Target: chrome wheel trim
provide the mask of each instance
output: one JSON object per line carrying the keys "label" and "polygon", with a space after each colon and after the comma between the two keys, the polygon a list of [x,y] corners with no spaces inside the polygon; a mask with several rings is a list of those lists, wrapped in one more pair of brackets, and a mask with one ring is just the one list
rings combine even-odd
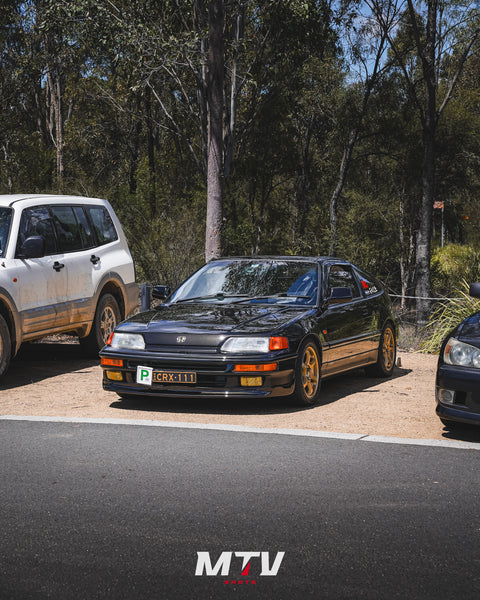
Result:
{"label": "chrome wheel trim", "polygon": [[318,389],[320,377],[320,372],[318,356],[316,350],[310,345],[306,345],[302,359],[302,384],[305,395],[308,399],[312,399],[315,395]]}

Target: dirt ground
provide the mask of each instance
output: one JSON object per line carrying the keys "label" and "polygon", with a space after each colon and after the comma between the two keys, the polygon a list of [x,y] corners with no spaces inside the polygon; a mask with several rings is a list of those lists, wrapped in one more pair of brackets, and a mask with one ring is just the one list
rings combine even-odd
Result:
{"label": "dirt ground", "polygon": [[0,415],[52,416],[139,419],[168,421],[241,425],[266,428],[300,429],[420,439],[459,439],[480,443],[480,428],[468,427],[450,432],[445,429],[435,414],[434,389],[437,356],[404,352],[399,354],[401,366],[397,367],[393,378],[386,380],[367,378],[362,370],[322,382],[322,402],[313,408],[303,409],[290,406],[285,400],[220,400],[140,399],[136,401],[121,400],[113,393],[103,391],[101,384],[101,370],[98,360],[88,360],[82,357],[77,343],[44,343],[27,344],[14,361],[0,385]]}

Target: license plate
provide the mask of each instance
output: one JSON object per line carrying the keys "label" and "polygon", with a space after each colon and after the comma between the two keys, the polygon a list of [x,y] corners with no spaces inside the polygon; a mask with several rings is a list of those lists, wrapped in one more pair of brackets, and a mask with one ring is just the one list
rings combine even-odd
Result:
{"label": "license plate", "polygon": [[138,366],[137,371],[136,382],[145,385],[149,386],[154,383],[167,384],[196,384],[196,372],[165,371],[155,371],[150,367],[142,366]]}
{"label": "license plate", "polygon": [[152,383],[171,383],[188,384],[192,384],[196,383],[196,372],[187,372],[165,371],[153,371],[152,376]]}

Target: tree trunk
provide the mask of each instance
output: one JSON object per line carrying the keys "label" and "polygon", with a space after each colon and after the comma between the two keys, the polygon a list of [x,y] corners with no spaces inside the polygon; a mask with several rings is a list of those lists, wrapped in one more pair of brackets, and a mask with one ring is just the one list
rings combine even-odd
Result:
{"label": "tree trunk", "polygon": [[428,319],[430,308],[431,283],[430,270],[433,206],[435,195],[435,143],[437,120],[436,95],[435,53],[437,10],[437,0],[429,0],[425,44],[421,57],[425,89],[425,110],[423,122],[423,139],[422,194],[420,212],[420,222],[416,240],[416,307],[417,313],[416,320],[418,328],[424,326]]}
{"label": "tree trunk", "polygon": [[350,134],[347,146],[344,151],[340,168],[339,177],[336,187],[330,199],[329,209],[330,213],[330,246],[329,253],[331,256],[335,256],[338,248],[338,202],[344,186],[353,151],[358,135],[358,130],[356,127]]}
{"label": "tree trunk", "polygon": [[223,0],[211,0],[209,7],[209,41],[207,94],[209,113],[207,176],[207,206],[206,229],[205,256],[207,260],[221,256],[223,248],[222,238],[223,218],[223,127],[224,105],[224,19]]}

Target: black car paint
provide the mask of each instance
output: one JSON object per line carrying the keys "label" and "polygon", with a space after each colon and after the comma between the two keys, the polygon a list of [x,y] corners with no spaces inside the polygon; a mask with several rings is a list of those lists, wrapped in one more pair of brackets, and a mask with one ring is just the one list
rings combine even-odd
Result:
{"label": "black car paint", "polygon": [[[160,395],[189,397],[206,396],[288,396],[294,390],[294,372],[299,345],[307,338],[313,339],[319,348],[322,366],[322,378],[376,362],[382,329],[389,322],[397,329],[391,309],[390,299],[379,282],[346,261],[330,258],[304,258],[286,257],[287,260],[317,261],[319,271],[319,291],[316,307],[275,304],[215,303],[211,301],[173,304],[165,303],[155,310],[138,314],[119,325],[115,331],[140,333],[145,337],[146,350],[126,352],[105,347],[100,356],[122,358],[127,362],[126,382],[113,382],[104,377],[103,388],[122,394]],[[220,345],[230,335],[253,335],[288,336],[289,348],[260,355],[225,355],[220,352]],[[134,371],[138,365],[147,365],[157,369],[190,370],[201,373],[196,386],[176,385],[148,388],[135,383]],[[333,266],[352,269],[360,295],[344,303],[329,303],[326,294],[327,272]],[[255,363],[279,362],[278,371],[266,374],[261,388],[240,388],[238,382],[238,374],[233,373],[234,363]],[[362,289],[361,280],[364,276],[374,283],[373,293],[367,296]],[[186,339],[178,343],[179,337]]]}
{"label": "black car paint", "polygon": [[[476,347],[480,348],[480,311],[468,317],[446,336],[441,347],[438,362],[436,380],[436,412],[439,417],[446,421],[460,422],[480,425],[480,369],[471,368],[446,364],[443,357],[445,348],[448,341],[452,337]],[[439,396],[439,389],[445,389],[455,391],[455,401],[453,405],[441,402]],[[475,289],[471,289],[471,295],[480,295],[472,292]]]}

